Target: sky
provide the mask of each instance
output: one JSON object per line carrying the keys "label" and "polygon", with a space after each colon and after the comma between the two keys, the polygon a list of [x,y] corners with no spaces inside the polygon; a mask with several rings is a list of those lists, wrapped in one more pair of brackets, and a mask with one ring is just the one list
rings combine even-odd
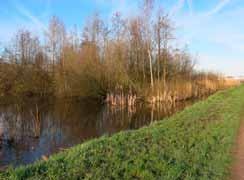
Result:
{"label": "sky", "polygon": [[[201,70],[218,72],[226,75],[239,76],[244,75],[244,19],[244,0],[156,0],[156,7],[160,7],[171,17],[175,30],[177,46],[187,46],[191,54],[197,58],[197,68]],[[38,35],[43,33],[47,27],[50,17],[54,15],[62,19],[67,27],[72,27],[74,24],[81,28],[89,17],[95,12],[99,12],[104,19],[109,19],[113,13],[118,11],[127,16],[133,16],[136,11],[141,0],[1,0],[0,11],[0,47],[3,47],[11,39],[18,29],[26,28]]]}

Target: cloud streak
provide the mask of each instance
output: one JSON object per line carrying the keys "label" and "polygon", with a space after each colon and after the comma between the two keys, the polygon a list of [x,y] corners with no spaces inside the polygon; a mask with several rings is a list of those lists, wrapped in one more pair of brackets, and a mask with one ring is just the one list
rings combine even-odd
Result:
{"label": "cloud streak", "polygon": [[220,2],[211,10],[205,13],[205,16],[211,16],[217,13],[223,9],[226,5],[230,3],[230,0],[220,0]]}
{"label": "cloud streak", "polygon": [[187,0],[187,2],[190,12],[191,16],[193,13],[193,4],[192,0]]}
{"label": "cloud streak", "polygon": [[28,10],[22,6],[18,4],[15,3],[15,7],[18,12],[22,15],[27,18],[39,28],[44,31],[47,31],[47,28],[45,24],[43,23],[35,16]]}
{"label": "cloud streak", "polygon": [[[216,70],[224,73],[230,75],[244,75],[244,70],[240,68],[244,66],[244,61],[242,60],[244,56],[244,43],[243,45],[244,37],[244,22],[240,21],[239,17],[244,16],[244,8],[239,4],[244,2],[242,0],[220,0],[209,9],[206,10],[201,4],[197,4],[198,9],[196,8],[193,16],[187,12],[182,8],[174,18],[176,24],[180,27],[177,31],[179,39],[184,41],[180,41],[183,45],[185,42],[189,42],[189,49],[194,53],[199,54],[199,65],[200,69],[211,70]],[[192,2],[197,3],[197,1],[185,0],[189,8],[192,7]]]}
{"label": "cloud streak", "polygon": [[172,17],[173,16],[177,14],[184,6],[185,2],[185,0],[178,0],[178,1],[171,9],[169,13]]}

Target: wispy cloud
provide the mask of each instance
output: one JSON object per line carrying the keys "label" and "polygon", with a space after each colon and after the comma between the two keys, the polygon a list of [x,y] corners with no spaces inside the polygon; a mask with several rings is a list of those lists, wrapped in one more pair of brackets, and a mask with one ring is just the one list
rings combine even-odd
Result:
{"label": "wispy cloud", "polygon": [[209,9],[205,9],[206,6],[200,6],[197,0],[185,0],[190,11],[194,8],[192,2],[198,5],[194,12],[194,16],[190,14],[184,9],[179,6],[180,1],[177,1],[178,5],[176,9],[178,9],[177,15],[174,17],[175,23],[178,27],[177,32],[177,36],[180,40],[180,44],[184,44],[187,42],[192,53],[197,53],[199,62],[198,68],[208,70],[215,70],[230,75],[240,75],[244,74],[244,69],[239,67],[244,67],[244,61],[242,60],[244,56],[244,43],[243,45],[244,37],[244,22],[239,20],[239,18],[244,16],[244,7],[240,6],[243,0],[224,0],[218,1],[215,5],[211,2],[212,7]]}
{"label": "wispy cloud", "polygon": [[178,1],[171,9],[169,13],[172,17],[173,16],[177,14],[184,6],[185,2],[185,0],[178,0]]}
{"label": "wispy cloud", "polygon": [[25,6],[24,7],[24,3],[20,4],[21,0],[9,0],[4,5],[0,7],[0,27],[1,25],[0,32],[0,43],[7,45],[11,39],[14,35],[18,29],[25,28],[27,28],[36,35],[42,37],[43,33],[43,32],[47,30],[46,23],[45,25],[47,18],[48,20],[48,13],[50,12],[50,8],[52,0],[42,0],[43,7],[44,7],[42,12],[37,15],[33,15],[35,14]]}
{"label": "wispy cloud", "polygon": [[193,13],[193,1],[191,0],[187,0],[187,2],[190,12],[191,16]]}
{"label": "wispy cloud", "polygon": [[23,6],[17,3],[15,3],[15,7],[18,12],[22,15],[27,18],[33,23],[40,29],[44,31],[48,30],[47,29],[46,25],[34,15],[27,9]]}
{"label": "wispy cloud", "polygon": [[209,11],[205,13],[205,16],[211,16],[217,13],[223,9],[228,3],[230,3],[231,0],[220,0],[220,1],[214,8]]}

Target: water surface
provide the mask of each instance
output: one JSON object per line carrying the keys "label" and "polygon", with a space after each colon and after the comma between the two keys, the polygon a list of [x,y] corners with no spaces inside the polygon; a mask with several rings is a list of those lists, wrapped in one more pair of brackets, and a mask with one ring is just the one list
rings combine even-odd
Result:
{"label": "water surface", "polygon": [[43,155],[47,156],[73,146],[81,143],[87,140],[107,134],[109,135],[124,130],[136,129],[149,124],[154,121],[160,120],[171,115],[187,106],[191,105],[195,101],[190,101],[178,103],[173,106],[166,105],[156,106],[151,106],[143,104],[139,104],[134,107],[113,107],[105,105],[92,101],[82,101],[78,102],[72,101],[58,101],[52,102],[44,101],[35,101],[20,105],[19,104],[3,105],[0,106],[0,169],[9,165],[16,166],[28,164],[40,159]]}

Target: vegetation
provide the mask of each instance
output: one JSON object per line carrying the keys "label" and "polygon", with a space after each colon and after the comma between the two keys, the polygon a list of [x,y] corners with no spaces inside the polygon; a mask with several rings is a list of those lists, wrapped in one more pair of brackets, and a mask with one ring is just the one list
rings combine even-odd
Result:
{"label": "vegetation", "polygon": [[186,48],[180,48],[175,46],[174,30],[171,22],[168,16],[159,8],[158,10],[153,7],[153,0],[145,0],[138,11],[137,15],[130,17],[124,17],[120,12],[115,12],[113,16],[109,22],[104,21],[97,13],[90,17],[81,33],[75,27],[69,33],[62,21],[56,17],[51,18],[48,29],[41,38],[35,36],[27,30],[20,30],[5,49],[0,60],[0,96],[48,96],[53,95],[59,97],[92,97],[106,99],[107,102],[115,104],[122,103],[127,103],[134,104],[136,99],[141,98],[150,102],[183,100],[191,97],[195,97],[224,88],[228,85],[227,81],[217,74],[211,73],[202,73],[194,70],[194,60],[188,52]]}
{"label": "vegetation", "polygon": [[104,137],[90,141],[53,156],[45,161],[40,161],[32,165],[15,169],[10,169],[0,175],[1,179],[171,179],[224,179],[227,177],[231,160],[231,150],[236,133],[239,126],[242,111],[244,104],[244,86],[219,92],[204,101],[200,102],[169,118],[141,129],[133,131],[122,132],[111,137]]}

